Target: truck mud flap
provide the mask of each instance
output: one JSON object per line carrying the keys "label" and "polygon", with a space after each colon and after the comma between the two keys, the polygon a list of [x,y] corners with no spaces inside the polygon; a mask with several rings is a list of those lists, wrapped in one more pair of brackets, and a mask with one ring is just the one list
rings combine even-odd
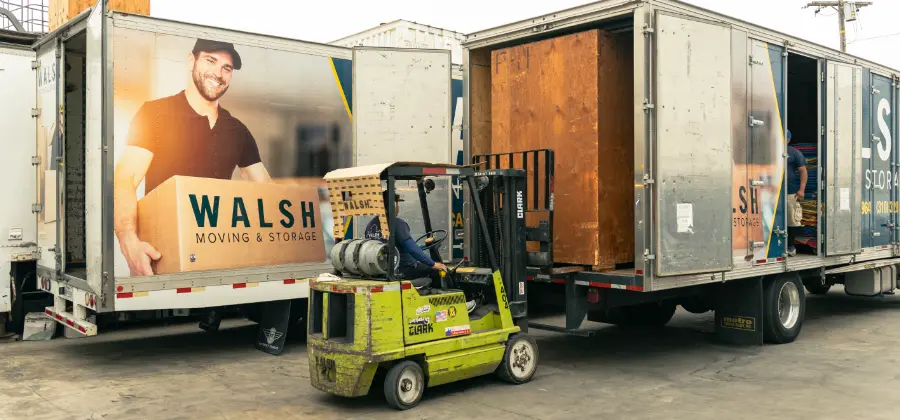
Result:
{"label": "truck mud flap", "polygon": [[763,345],[764,341],[763,324],[764,305],[763,300],[763,279],[759,278],[728,282],[718,285],[715,314],[715,329],[718,339],[727,343],[741,345]]}
{"label": "truck mud flap", "polygon": [[291,308],[292,301],[288,300],[276,301],[263,304],[262,313],[256,343],[256,348],[264,352],[274,355],[279,355],[283,352],[290,322]]}

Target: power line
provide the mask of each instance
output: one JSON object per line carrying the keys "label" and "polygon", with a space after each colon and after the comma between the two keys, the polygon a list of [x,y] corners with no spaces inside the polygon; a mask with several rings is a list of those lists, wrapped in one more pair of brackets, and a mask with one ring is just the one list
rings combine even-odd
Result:
{"label": "power line", "polygon": [[900,35],[900,32],[896,32],[898,33],[893,33],[887,34],[871,37],[857,39],[850,42],[852,43],[869,40],[889,37],[896,36]]}
{"label": "power line", "polygon": [[851,15],[851,21],[856,21],[856,12],[862,7],[873,5],[871,1],[865,2],[859,2],[844,0],[839,0],[837,1],[816,1],[810,2],[803,8],[816,7],[816,11],[817,15],[823,8],[836,8],[839,18],[840,42],[842,52],[846,52],[846,28],[845,24],[847,20],[846,11],[848,11],[846,6],[849,6],[849,11]]}

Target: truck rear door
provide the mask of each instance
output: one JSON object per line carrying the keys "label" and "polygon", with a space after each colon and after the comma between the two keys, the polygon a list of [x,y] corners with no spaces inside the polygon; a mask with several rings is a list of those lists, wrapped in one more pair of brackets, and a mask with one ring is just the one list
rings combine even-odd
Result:
{"label": "truck rear door", "polygon": [[659,11],[656,18],[655,72],[651,75],[655,83],[656,101],[650,109],[655,115],[655,159],[651,159],[655,175],[656,249],[656,275],[664,276],[726,271],[732,268],[731,235],[732,208],[731,195],[732,184],[731,45],[731,28],[717,23]]}
{"label": "truck rear door", "polygon": [[[451,153],[451,71],[452,71],[450,50],[401,49],[374,47],[356,47],[353,51],[353,86],[352,90],[353,116],[354,166],[403,161],[456,163]],[[449,178],[436,179],[436,188],[428,197],[432,229],[451,231],[451,184]],[[414,239],[424,234],[424,224],[415,186],[397,182],[398,191],[406,201],[401,207],[400,216],[408,222]],[[354,237],[363,237],[363,231],[370,218],[361,218],[355,222]],[[439,250],[444,261],[450,261],[451,241],[446,241]]]}

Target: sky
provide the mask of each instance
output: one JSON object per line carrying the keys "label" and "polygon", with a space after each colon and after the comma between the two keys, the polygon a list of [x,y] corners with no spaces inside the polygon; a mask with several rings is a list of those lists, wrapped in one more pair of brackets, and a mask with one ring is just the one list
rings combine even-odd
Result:
{"label": "sky", "polygon": [[[325,0],[151,0],[151,15],[155,17],[324,43],[398,19],[403,19],[464,33],[470,33],[590,3],[584,0],[556,0],[552,1],[520,0],[457,0],[453,1],[395,0],[382,1],[360,0],[329,1]],[[834,9],[828,8],[816,14],[814,8],[803,8],[807,0],[686,0],[692,4],[839,50],[838,18]],[[847,23],[848,53],[900,70],[900,26],[896,23],[900,12],[900,0],[873,0],[873,5],[861,8],[858,21]]]}

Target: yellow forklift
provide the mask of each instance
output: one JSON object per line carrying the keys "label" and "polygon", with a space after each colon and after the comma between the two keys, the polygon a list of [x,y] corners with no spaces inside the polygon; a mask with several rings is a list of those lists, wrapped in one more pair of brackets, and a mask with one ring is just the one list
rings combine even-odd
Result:
{"label": "yellow forklift", "polygon": [[[310,280],[308,347],[311,386],[337,396],[352,397],[367,395],[374,384],[382,386],[388,405],[403,410],[417,406],[426,388],[493,373],[511,384],[530,382],[538,365],[538,346],[527,334],[525,203],[525,169],[478,171],[472,167],[426,163],[404,162],[334,170],[326,175],[338,243],[330,254],[335,271]],[[399,225],[396,210],[397,182],[416,185],[425,233],[415,242],[437,262],[441,262],[439,247],[448,237],[446,230],[433,230],[426,198],[435,190],[435,178],[458,177],[467,187],[474,218],[471,228],[472,254],[454,266],[429,277],[401,279],[395,231]],[[343,239],[345,222],[377,215],[382,239]]]}

